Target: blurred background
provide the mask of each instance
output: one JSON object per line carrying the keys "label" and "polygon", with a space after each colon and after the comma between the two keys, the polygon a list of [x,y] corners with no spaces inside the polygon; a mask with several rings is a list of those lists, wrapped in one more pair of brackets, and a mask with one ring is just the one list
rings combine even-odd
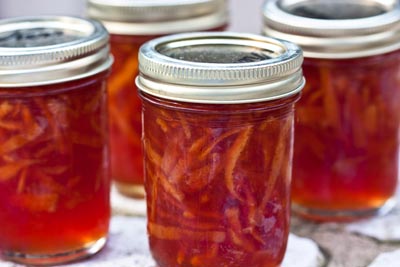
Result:
{"label": "blurred background", "polygon": [[[85,16],[85,10],[86,0],[69,0],[65,1],[49,0],[34,0],[30,1],[24,0],[0,0],[0,18],[6,18],[18,16],[41,15],[66,15]],[[264,0],[252,0],[248,1],[242,0],[228,0],[231,18],[229,30],[241,32],[261,33],[262,18],[261,9]]]}

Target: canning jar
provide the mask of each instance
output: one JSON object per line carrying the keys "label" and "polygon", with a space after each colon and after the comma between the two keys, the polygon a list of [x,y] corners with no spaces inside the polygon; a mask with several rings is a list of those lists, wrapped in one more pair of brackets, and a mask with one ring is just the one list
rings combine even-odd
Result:
{"label": "canning jar", "polygon": [[113,179],[118,190],[124,195],[139,198],[144,198],[143,179],[143,159],[141,143],[141,103],[134,82],[134,78],[138,73],[137,57],[140,46],[145,42],[156,37],[173,33],[223,29],[227,23],[227,5],[226,0],[175,0],[171,1],[149,0],[130,0],[126,1],[104,0],[88,0],[88,15],[93,18],[100,19],[111,34],[111,52],[116,60],[108,83],[111,150],[111,170]]}
{"label": "canning jar", "polygon": [[301,68],[302,54],[298,47],[290,43],[255,35],[216,32],[184,34],[155,39],[141,47],[139,57],[140,74],[136,80],[143,102],[143,141],[149,242],[152,254],[159,267],[176,266],[224,266],[229,267],[252,266],[274,267],[279,265],[284,255],[289,231],[290,189],[292,158],[293,107],[304,84]]}
{"label": "canning jar", "polygon": [[295,212],[307,217],[320,220],[350,220],[385,213],[395,205],[393,199],[399,180],[400,72],[400,9],[397,1],[326,0],[317,2],[305,0],[289,1],[271,0],[266,3],[264,11],[266,35],[292,40],[303,48],[305,58],[303,68],[307,83],[296,110],[296,122],[293,176],[293,207]]}
{"label": "canning jar", "polygon": [[106,77],[112,61],[108,47],[108,35],[105,29],[100,23],[73,17],[52,17],[29,17],[9,19],[0,21],[0,209],[0,258],[19,262],[29,265],[55,264],[72,260],[93,254],[103,247],[107,235],[110,215],[109,198],[109,157],[107,132]]}

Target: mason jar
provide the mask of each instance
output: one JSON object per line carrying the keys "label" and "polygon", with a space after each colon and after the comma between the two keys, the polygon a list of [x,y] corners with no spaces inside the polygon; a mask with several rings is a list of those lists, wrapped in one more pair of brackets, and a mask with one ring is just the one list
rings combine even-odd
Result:
{"label": "mason jar", "polygon": [[264,34],[271,36],[291,40],[302,47],[305,57],[303,68],[307,83],[296,110],[296,126],[293,175],[293,208],[295,212],[309,218],[320,220],[349,220],[386,213],[394,206],[394,197],[398,184],[399,175],[400,97],[400,27],[400,9],[397,1],[324,0],[319,1],[298,0],[294,1],[272,0],[266,3],[264,10],[265,27]]}
{"label": "mason jar", "polygon": [[111,173],[117,189],[124,195],[139,198],[144,198],[143,179],[143,159],[141,144],[141,104],[133,79],[138,73],[138,66],[137,57],[140,46],[145,42],[158,36],[182,32],[221,30],[226,26],[228,17],[226,0],[174,0],[170,1],[150,0],[88,0],[88,16],[101,20],[111,35],[110,41],[111,45],[111,51],[115,59],[115,64],[108,82],[111,155]]}
{"label": "mason jar", "polygon": [[287,42],[250,34],[216,32],[173,35],[148,42],[141,47],[139,57],[140,74],[136,80],[143,103],[143,142],[149,243],[152,254],[159,267],[176,266],[224,266],[228,267],[251,266],[279,266],[284,255],[289,231],[290,187],[291,179],[294,105],[304,84],[301,67],[303,53],[297,46]]}
{"label": "mason jar", "polygon": [[95,253],[102,248],[106,240],[110,216],[109,197],[109,157],[107,133],[106,79],[112,60],[109,54],[108,35],[104,27],[99,22],[72,17],[52,17],[29,17],[9,19],[0,21],[0,213],[0,258],[30,265],[43,265],[56,264],[81,258]]}

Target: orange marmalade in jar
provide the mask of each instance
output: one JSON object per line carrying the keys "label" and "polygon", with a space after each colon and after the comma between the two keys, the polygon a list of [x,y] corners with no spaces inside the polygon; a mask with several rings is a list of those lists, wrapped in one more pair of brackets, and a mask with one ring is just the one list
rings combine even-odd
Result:
{"label": "orange marmalade in jar", "polygon": [[139,47],[147,41],[159,36],[174,33],[223,29],[227,23],[227,5],[226,0],[175,0],[169,1],[155,0],[88,0],[88,16],[101,20],[111,35],[110,41],[111,45],[111,51],[115,59],[112,72],[108,82],[111,156],[111,168],[112,176],[118,191],[127,196],[138,198],[144,198],[143,179],[143,159],[141,143],[141,103],[133,79],[138,75],[138,55]]}
{"label": "orange marmalade in jar", "polygon": [[105,243],[110,218],[109,195],[109,157],[107,133],[106,78],[112,60],[109,54],[108,43],[108,35],[104,27],[98,22],[70,17],[31,17],[4,20],[0,22],[0,133],[0,258],[30,265],[51,265],[78,259],[95,253],[101,249]]}
{"label": "orange marmalade in jar", "polygon": [[292,168],[293,111],[294,105],[304,84],[301,68],[302,58],[301,50],[291,43],[255,35],[216,32],[184,34],[155,39],[142,46],[139,55],[140,74],[136,80],[143,102],[143,138],[146,194],[148,223],[147,227],[151,252],[159,267],[177,266],[276,267],[280,265],[285,252],[289,228],[291,166]]}
{"label": "orange marmalade in jar", "polygon": [[296,111],[296,122],[293,176],[293,208],[295,212],[309,218],[320,220],[350,220],[385,213],[393,207],[393,199],[399,180],[400,71],[400,8],[397,1],[326,0],[317,2],[305,0],[289,1],[271,0],[265,4],[265,34],[279,38],[288,39],[298,43],[303,48],[305,57],[303,68],[307,83]]}

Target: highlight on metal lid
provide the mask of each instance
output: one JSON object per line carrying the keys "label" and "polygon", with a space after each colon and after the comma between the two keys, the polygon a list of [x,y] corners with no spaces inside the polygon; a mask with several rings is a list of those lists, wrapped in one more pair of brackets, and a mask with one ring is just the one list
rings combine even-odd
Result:
{"label": "highlight on metal lid", "polygon": [[225,32],[214,32],[204,33],[195,33],[177,34],[155,39],[146,43],[140,48],[139,57],[139,66],[140,74],[135,81],[140,91],[166,99],[197,103],[221,103],[230,104],[256,102],[264,101],[288,97],[297,93],[303,88],[305,83],[302,73],[301,65],[303,60],[301,49],[296,45],[286,41],[252,34]]}
{"label": "highlight on metal lid", "polygon": [[224,26],[228,20],[228,5],[227,0],[171,0],[167,1],[163,0],[87,0],[87,12],[89,17],[101,20],[109,32],[113,34],[138,35],[162,35],[171,33],[207,30]]}
{"label": "highlight on metal lid", "polygon": [[62,17],[52,16],[50,17],[28,17],[0,20],[0,27],[0,76],[0,87],[18,87],[50,84],[74,80],[90,76],[108,69],[112,63],[112,59],[109,53],[108,34],[106,30],[99,22],[73,17]]}
{"label": "highlight on metal lid", "polygon": [[353,58],[369,56],[391,52],[400,48],[400,5],[397,0],[272,0],[267,0],[263,8],[264,24],[264,35],[290,40],[296,43],[302,47],[305,57],[338,59],[343,58]]}

